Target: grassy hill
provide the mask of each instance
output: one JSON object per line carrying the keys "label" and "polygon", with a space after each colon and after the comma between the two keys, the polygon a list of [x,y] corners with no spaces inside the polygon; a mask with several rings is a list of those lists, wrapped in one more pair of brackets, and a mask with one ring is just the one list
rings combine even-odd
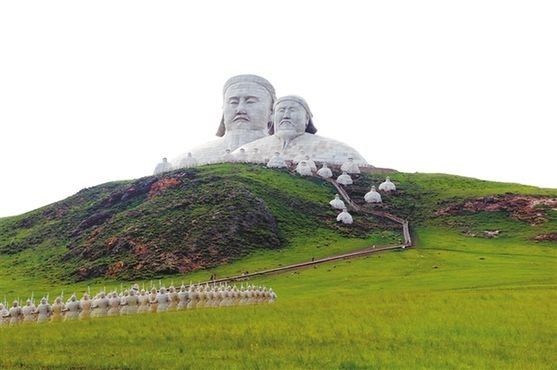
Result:
{"label": "grassy hill", "polygon": [[[448,175],[399,173],[391,176],[400,191],[384,197],[385,209],[409,219],[417,246],[413,249],[324,264],[309,269],[253,279],[254,283],[272,286],[280,297],[274,305],[203,309],[174,313],[0,329],[1,367],[190,368],[522,368],[550,369],[557,360],[554,353],[557,316],[557,243],[539,237],[557,232],[557,211],[543,201],[557,196],[557,190],[490,182]],[[160,192],[150,197],[151,187],[136,198],[101,208],[102,201],[133,187],[152,178],[109,184],[87,189],[66,200],[14,218],[0,219],[0,293],[11,298],[34,291],[36,296],[49,292],[96,290],[105,285],[118,287],[123,278],[135,277],[149,285],[151,279],[161,277],[165,283],[206,279],[212,274],[224,276],[297,262],[376,244],[399,242],[400,235],[393,225],[355,213],[355,227],[341,227],[333,222],[335,213],[326,206],[335,191],[328,183],[249,165],[221,165],[170,173],[165,179],[178,178],[182,184],[170,186],[168,180],[155,187]],[[270,215],[263,232],[258,225],[252,234],[246,225],[242,239],[255,242],[228,255],[224,249],[205,265],[182,272],[153,271],[143,277],[128,273],[87,277],[76,274],[82,264],[97,265],[84,254],[71,253],[73,249],[85,250],[142,224],[151,234],[132,234],[147,244],[151,235],[159,246],[187,220],[218,208],[224,201],[230,208],[239,204],[259,204],[258,213]],[[78,237],[71,236],[83,221],[100,210],[112,212],[107,225],[97,234],[87,227]],[[363,174],[349,190],[353,199],[360,199],[371,184],[381,182],[380,176]],[[106,254],[107,267],[127,257],[127,263],[134,264],[131,254]],[[175,212],[188,201],[187,216],[164,217],[166,212]],[[202,193],[223,188],[218,200]],[[265,243],[270,234],[257,234],[271,230],[277,242]],[[239,195],[228,199],[221,198],[240,188]],[[66,214],[47,216],[65,208]],[[86,242],[95,233],[95,244]],[[197,181],[194,191],[187,183]],[[494,237],[484,232],[499,231]],[[140,212],[136,219],[129,212]]]}

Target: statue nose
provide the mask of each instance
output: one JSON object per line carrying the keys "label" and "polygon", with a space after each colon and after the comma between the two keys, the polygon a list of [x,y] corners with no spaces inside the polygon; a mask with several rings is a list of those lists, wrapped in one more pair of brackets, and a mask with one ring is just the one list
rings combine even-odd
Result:
{"label": "statue nose", "polygon": [[239,103],[236,108],[236,111],[239,113],[245,113],[245,104],[243,102],[239,102]]}

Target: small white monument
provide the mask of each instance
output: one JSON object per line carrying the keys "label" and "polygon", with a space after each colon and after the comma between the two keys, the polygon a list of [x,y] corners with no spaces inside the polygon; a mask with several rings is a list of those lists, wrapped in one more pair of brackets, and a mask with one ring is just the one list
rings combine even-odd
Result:
{"label": "small white monument", "polygon": [[358,165],[354,162],[354,158],[353,157],[349,157],[347,161],[343,163],[341,167],[341,171],[344,171],[349,174],[360,174],[360,170]]}
{"label": "small white monument", "polygon": [[197,166],[198,164],[197,160],[193,157],[191,152],[188,152],[185,158],[182,159],[179,163],[179,167],[182,168],[192,168]]}
{"label": "small white monument", "polygon": [[344,224],[351,224],[353,223],[353,219],[351,215],[348,213],[346,208],[344,208],[340,214],[336,217],[337,222],[341,222]]}
{"label": "small white monument", "polygon": [[329,202],[330,205],[335,209],[341,209],[341,210],[346,208],[345,203],[340,198],[338,194],[336,194],[334,199]]}
{"label": "small white monument", "polygon": [[342,174],[338,176],[337,180],[336,180],[339,184],[347,186],[348,185],[352,185],[353,183],[353,181],[351,177],[345,172],[342,173]]}
{"label": "small white monument", "polygon": [[396,187],[394,183],[391,182],[390,177],[387,176],[385,181],[380,184],[379,186],[379,190],[382,191],[387,192],[396,191]]}
{"label": "small white monument", "polygon": [[240,150],[236,153],[235,154],[235,161],[237,162],[244,163],[248,162],[248,156],[244,148],[240,148]]}
{"label": "small white monument", "polygon": [[305,160],[303,160],[299,162],[296,168],[296,172],[302,176],[312,176],[312,172],[311,168]]}
{"label": "small white monument", "polygon": [[253,148],[251,152],[248,153],[248,162],[257,164],[266,163],[266,161],[262,157],[259,152],[259,149],[257,148]]}
{"label": "small white monument", "polygon": [[325,179],[328,179],[332,177],[333,176],[332,172],[330,168],[328,168],[326,163],[323,163],[322,168],[321,168],[317,171],[317,175]]}
{"label": "small white monument", "polygon": [[226,163],[230,163],[235,162],[235,158],[232,154],[230,149],[226,149],[224,154],[222,157],[220,162]]}
{"label": "small white monument", "polygon": [[311,169],[312,172],[317,172],[317,168],[315,163],[307,154],[304,159],[307,164]]}
{"label": "small white monument", "polygon": [[287,165],[284,159],[281,157],[279,152],[275,152],[273,156],[269,161],[267,164],[267,167],[270,168],[287,168]]}
{"label": "small white monument", "polygon": [[382,203],[382,199],[381,196],[376,190],[375,186],[371,186],[371,190],[367,193],[365,194],[364,199],[367,203]]}
{"label": "small white monument", "polygon": [[154,175],[159,175],[163,173],[168,172],[172,170],[172,166],[171,165],[168,161],[166,157],[162,159],[162,162],[158,163],[154,171]]}

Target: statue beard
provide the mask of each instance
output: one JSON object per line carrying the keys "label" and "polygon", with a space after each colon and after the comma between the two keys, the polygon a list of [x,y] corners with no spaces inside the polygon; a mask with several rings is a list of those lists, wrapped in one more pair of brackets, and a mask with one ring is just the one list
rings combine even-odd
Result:
{"label": "statue beard", "polygon": [[279,130],[274,134],[278,137],[284,140],[288,140],[289,141],[298,136],[304,133],[297,132],[296,130]]}
{"label": "statue beard", "polygon": [[282,142],[283,143],[282,148],[283,150],[287,148],[290,142],[297,137],[303,134],[303,131],[302,133],[298,132],[295,130],[279,130],[275,132],[275,134]]}

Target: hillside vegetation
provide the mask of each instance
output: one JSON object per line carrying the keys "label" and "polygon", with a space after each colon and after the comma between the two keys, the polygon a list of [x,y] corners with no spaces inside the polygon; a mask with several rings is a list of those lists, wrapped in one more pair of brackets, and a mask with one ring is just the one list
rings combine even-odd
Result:
{"label": "hillside vegetation", "polygon": [[[352,260],[337,261],[298,271],[252,279],[250,283],[271,286],[280,296],[274,305],[191,310],[183,312],[0,329],[0,367],[182,368],[335,368],[352,369],[385,368],[486,368],[551,369],[557,361],[555,352],[557,325],[557,243],[547,236],[557,232],[557,210],[551,205],[557,190],[482,181],[450,175],[397,173],[391,176],[399,189],[396,194],[384,195],[384,209],[409,219],[417,247],[398,252],[388,252]],[[251,195],[237,198],[243,202],[259,203],[274,220],[276,244],[253,243],[251,248],[195,270],[165,274],[163,270],[138,279],[149,286],[151,279],[161,277],[163,284],[205,280],[212,274],[227,276],[321,257],[376,244],[400,243],[400,234],[395,225],[354,213],[355,227],[342,227],[333,222],[336,213],[326,206],[335,191],[325,182],[249,165],[221,165],[171,173],[165,178],[200,179],[216,178],[229,189],[242,188]],[[137,182],[105,184],[85,190],[66,200],[15,218],[1,219],[0,292],[12,298],[29,291],[50,292],[51,297],[61,290],[83,292],[89,284],[94,292],[106,285],[112,289],[122,282],[117,275],[75,282],[79,265],[90,263],[85,256],[73,254],[67,245],[86,246],[85,239],[71,236],[87,214],[103,200]],[[120,212],[141,211],[142,207],[163,213],[169,203],[181,204],[180,187],[165,188],[149,199],[149,193],[124,206]],[[348,191],[359,202],[371,184],[378,184],[384,176],[363,174]],[[110,238],[136,224],[133,217],[108,221]],[[44,222],[43,217],[64,202],[68,205],[66,216]],[[172,217],[161,223],[151,229],[161,239],[160,226],[172,227]],[[54,229],[63,225],[67,233],[58,240]],[[189,201],[200,202],[192,190]],[[69,272],[68,276],[58,264],[60,260]],[[39,219],[26,225],[24,219]],[[270,220],[266,231],[273,230]]]}

